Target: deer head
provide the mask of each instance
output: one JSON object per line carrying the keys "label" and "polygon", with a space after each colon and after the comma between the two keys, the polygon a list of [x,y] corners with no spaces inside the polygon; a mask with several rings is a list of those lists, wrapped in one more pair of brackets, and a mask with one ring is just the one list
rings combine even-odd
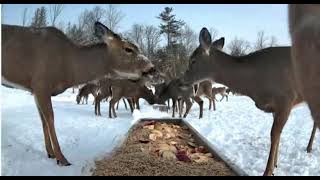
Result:
{"label": "deer head", "polygon": [[114,74],[123,78],[134,79],[139,79],[143,75],[147,74],[154,71],[154,66],[148,58],[142,54],[137,46],[130,42],[122,38],[117,34],[113,32],[100,22],[95,22],[95,35],[107,45],[108,50],[111,55],[113,59],[111,63],[117,68],[113,69]]}
{"label": "deer head", "polygon": [[223,37],[213,42],[211,42],[211,36],[207,28],[203,28],[200,32],[199,39],[200,44],[195,50],[190,57],[189,67],[185,74],[183,78],[182,78],[185,84],[194,84],[204,80],[214,80],[212,79],[208,79],[207,76],[208,72],[212,71],[212,66],[214,66],[214,55],[212,52],[213,47],[215,49],[222,50],[223,46],[224,46],[225,38]]}

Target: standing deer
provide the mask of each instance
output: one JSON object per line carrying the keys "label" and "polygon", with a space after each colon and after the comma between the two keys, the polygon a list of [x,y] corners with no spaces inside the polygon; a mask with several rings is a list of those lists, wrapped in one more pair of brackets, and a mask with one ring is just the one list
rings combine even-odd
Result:
{"label": "standing deer", "polygon": [[59,94],[63,92],[68,88],[107,76],[115,78],[124,78],[137,79],[152,70],[154,66],[146,57],[142,55],[137,47],[133,44],[123,39],[98,21],[94,25],[95,34],[103,43],[87,46],[80,46],[76,45],[70,40],[59,30],[53,27],[38,28],[9,25],[2,24],[2,64],[1,68],[2,72],[2,84],[8,87],[20,88],[30,92],[34,95],[36,103],[42,123],[46,150],[49,158],[56,158],[58,165],[65,166],[71,165],[61,151],[59,143],[56,134],[54,123],[54,114],[52,106],[51,97]]}
{"label": "standing deer", "polygon": [[227,90],[226,87],[213,87],[212,90],[212,94],[215,100],[215,96],[218,94],[220,94],[222,97],[220,101],[220,102],[222,101],[224,97],[226,97],[226,101],[228,101],[228,93],[225,91]]}
{"label": "standing deer", "polygon": [[268,113],[273,113],[274,120],[271,132],[271,147],[268,162],[265,170],[264,175],[272,175],[274,169],[277,165],[278,150],[281,132],[288,118],[291,109],[297,104],[303,101],[302,96],[298,93],[292,70],[290,51],[290,47],[274,47],[263,49],[241,57],[235,57],[227,54],[215,48],[212,48],[211,41],[211,36],[207,28],[202,28],[199,36],[200,46],[195,50],[191,56],[191,63],[183,78],[185,83],[197,83],[204,80],[211,80],[223,84],[240,93],[249,96],[255,103],[256,107]]}
{"label": "standing deer", "polygon": [[192,106],[192,102],[191,102],[190,98],[194,99],[199,105],[200,109],[200,113],[199,118],[202,118],[203,114],[203,101],[198,97],[194,97],[193,85],[189,84],[187,85],[182,83],[180,79],[174,79],[168,83],[164,83],[160,85],[156,89],[155,95],[156,95],[158,100],[156,101],[161,104],[165,104],[165,100],[166,101],[171,98],[173,102],[172,108],[173,114],[172,112],[172,117],[175,117],[175,108],[177,103],[179,103],[178,110],[179,108],[179,117],[183,116],[182,115],[182,109],[184,101],[186,104],[186,111],[183,117],[186,118]]}
{"label": "standing deer", "polygon": [[308,146],[307,151],[310,152],[312,148],[312,144],[317,127],[320,128],[320,98],[319,94],[320,90],[320,40],[320,4],[291,4],[288,8],[289,24],[289,28],[292,44],[292,49],[291,49],[293,69],[296,81],[299,88],[303,96],[309,107],[314,121],[314,125],[311,136]]}
{"label": "standing deer", "polygon": [[130,107],[132,112],[135,107],[135,104],[138,109],[140,108],[138,104],[139,98],[143,98],[144,99],[150,104],[154,104],[155,102],[155,97],[151,90],[148,89],[145,85],[145,81],[143,80],[134,81],[127,79],[123,79],[119,80],[113,80],[111,86],[112,98],[109,103],[109,118],[116,117],[117,117],[115,110],[115,104],[123,97],[125,97],[129,102]]}
{"label": "standing deer", "polygon": [[[196,93],[195,97],[198,99],[201,99],[201,96],[204,95],[209,101],[209,109],[210,111],[213,104],[213,110],[216,110],[215,100],[213,95],[212,92],[212,81],[210,81],[206,80],[206,81],[201,82],[197,85],[194,86],[194,88]],[[216,48],[220,50],[222,50],[224,46],[224,40],[225,39],[221,38],[212,43],[212,47]]]}
{"label": "standing deer", "polygon": [[98,86],[97,85],[92,83],[89,83],[80,88],[78,94],[76,98],[77,104],[81,104],[80,103],[82,99],[82,103],[83,105],[85,100],[87,105],[88,103],[88,97],[91,93],[94,97],[94,99],[97,95]]}

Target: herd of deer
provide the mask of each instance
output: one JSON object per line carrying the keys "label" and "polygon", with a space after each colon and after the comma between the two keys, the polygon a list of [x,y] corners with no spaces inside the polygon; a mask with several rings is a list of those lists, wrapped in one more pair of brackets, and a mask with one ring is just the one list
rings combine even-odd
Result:
{"label": "herd of deer", "polygon": [[[274,47],[263,49],[241,57],[233,57],[221,51],[224,44],[224,37],[212,43],[211,36],[206,28],[202,28],[199,37],[200,44],[190,57],[189,67],[183,77],[157,85],[155,95],[141,83],[141,79],[153,77],[156,72],[154,66],[149,59],[142,55],[137,46],[123,39],[99,22],[94,23],[95,34],[103,43],[87,46],[79,46],[74,44],[60,31],[53,27],[41,28],[24,27],[9,25],[2,25],[2,85],[13,88],[20,88],[31,92],[34,96],[42,124],[46,150],[49,158],[56,158],[58,164],[64,166],[71,165],[61,152],[54,125],[54,115],[51,101],[51,97],[59,94],[73,86],[90,82],[101,84],[99,91],[89,90],[95,93],[95,113],[100,116],[100,101],[112,94],[109,109],[109,117],[116,116],[114,105],[123,97],[127,98],[130,104],[137,104],[139,98],[144,98],[150,103],[159,102],[163,103],[169,98],[173,99],[173,105],[186,103],[187,107],[185,117],[191,106],[190,97],[200,105],[200,117],[202,117],[203,102],[199,97],[204,94],[215,108],[213,94],[219,90],[212,91],[212,81],[226,85],[233,90],[228,90],[248,96],[255,102],[256,107],[268,113],[272,113],[274,118],[271,134],[271,147],[268,161],[264,175],[272,175],[275,167],[277,167],[278,153],[281,132],[287,121],[291,110],[294,106],[304,101],[308,104],[314,121],[314,127],[308,148],[310,152],[315,131],[320,127],[320,79],[320,5],[289,5],[289,27],[292,43],[292,47]],[[200,83],[196,88],[191,86]],[[193,89],[197,89],[196,94]]]}

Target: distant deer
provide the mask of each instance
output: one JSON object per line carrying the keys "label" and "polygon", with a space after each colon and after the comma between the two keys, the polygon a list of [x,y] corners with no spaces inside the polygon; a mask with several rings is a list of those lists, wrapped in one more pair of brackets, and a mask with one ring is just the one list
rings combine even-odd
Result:
{"label": "distant deer", "polygon": [[[215,100],[213,95],[212,92],[212,81],[210,81],[206,80],[206,81],[201,82],[197,85],[194,85],[194,88],[196,93],[195,97],[198,99],[201,99],[201,96],[204,95],[209,101],[209,109],[210,111],[213,104],[213,110],[216,110]],[[222,50],[224,46],[224,41],[222,38],[213,42],[212,45],[213,48],[218,48],[216,49]]]}
{"label": "distant deer", "polygon": [[1,68],[2,74],[2,84],[8,87],[20,88],[29,91],[34,95],[36,103],[42,123],[46,150],[49,158],[56,158],[58,164],[64,166],[70,165],[61,151],[59,143],[56,135],[54,123],[54,114],[51,101],[51,97],[59,94],[63,92],[68,88],[107,76],[114,78],[122,78],[137,79],[153,70],[154,65],[144,56],[140,52],[137,46],[123,39],[98,21],[94,25],[95,34],[103,43],[96,44],[88,46],[80,46],[71,42],[64,33],[53,27],[38,28],[9,25],[2,24],[2,47],[2,64]]}
{"label": "distant deer", "polygon": [[193,87],[190,83],[189,85],[182,84],[180,79],[173,79],[168,83],[164,83],[160,85],[156,89],[155,95],[157,96],[158,102],[158,103],[163,104],[169,99],[172,99],[173,103],[172,108],[173,114],[172,112],[172,117],[175,117],[175,108],[177,103],[179,103],[179,117],[182,117],[182,110],[183,104],[185,101],[186,105],[186,111],[183,117],[186,118],[192,106],[192,102],[191,102],[190,98],[193,98],[199,105],[200,109],[200,113],[199,118],[202,118],[203,114],[203,101],[198,97],[194,97]]}
{"label": "distant deer", "polygon": [[212,94],[215,100],[215,96],[218,94],[219,94],[223,97],[220,99],[220,103],[222,101],[224,97],[226,97],[226,101],[228,101],[228,93],[225,91],[227,90],[226,87],[213,87],[212,90]]}
{"label": "distant deer", "polygon": [[80,103],[82,99],[82,105],[84,102],[85,101],[87,105],[88,103],[88,97],[91,93],[94,97],[95,98],[97,94],[98,87],[97,85],[92,83],[87,83],[89,84],[85,84],[83,87],[82,86],[79,90],[78,94],[76,98],[77,104],[81,104]]}
{"label": "distant deer", "polygon": [[260,50],[244,56],[236,57],[229,55],[217,49],[212,47],[211,40],[211,35],[207,29],[203,28],[200,32],[199,39],[200,45],[193,53],[190,58],[191,62],[189,67],[184,76],[183,81],[187,84],[191,83],[195,84],[204,80],[211,80],[224,85],[244,95],[248,96],[254,101],[257,108],[269,113],[273,113],[274,120],[271,132],[271,147],[267,166],[263,175],[272,175],[274,169],[277,165],[278,150],[281,132],[288,118],[291,109],[297,104],[303,101],[302,96],[298,93],[294,79],[292,68],[290,52],[290,47],[272,47]]}
{"label": "distant deer", "polygon": [[155,102],[155,97],[152,91],[147,88],[143,80],[134,81],[130,80],[126,80],[125,79],[121,80],[116,80],[112,81],[111,89],[112,93],[112,98],[109,103],[109,118],[116,117],[117,117],[115,110],[115,105],[123,96],[127,99],[129,99],[131,111],[135,108],[135,104],[137,108],[141,108],[138,105],[139,98],[143,98],[144,99],[150,104],[154,104]]}
{"label": "distant deer", "polygon": [[307,151],[311,152],[313,140],[316,132],[317,127],[320,128],[320,95],[319,97],[320,88],[320,25],[319,21],[320,17],[320,4],[290,4],[288,8],[289,15],[289,28],[291,37],[292,45],[292,49],[291,49],[293,69],[297,84],[303,96],[309,107],[314,121],[314,125],[311,136],[308,146]]}

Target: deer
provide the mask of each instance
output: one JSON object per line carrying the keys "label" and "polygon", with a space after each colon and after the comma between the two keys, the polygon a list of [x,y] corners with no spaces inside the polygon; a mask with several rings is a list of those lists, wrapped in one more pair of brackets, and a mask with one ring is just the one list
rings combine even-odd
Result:
{"label": "deer", "polygon": [[219,94],[223,97],[221,98],[220,102],[222,101],[224,97],[226,97],[226,101],[228,101],[228,93],[225,91],[227,90],[226,87],[213,87],[212,90],[212,94],[215,99],[215,97],[218,93]]}
{"label": "deer", "polygon": [[130,108],[132,113],[134,108],[140,109],[140,107],[138,103],[139,99],[142,98],[146,100],[151,105],[155,103],[155,97],[152,91],[148,89],[145,85],[145,81],[141,79],[139,80],[134,81],[129,79],[123,79],[119,80],[113,80],[111,86],[112,97],[109,103],[109,118],[117,117],[117,115],[115,111],[115,104],[123,97],[125,97],[129,102]]}
{"label": "deer", "polygon": [[[101,101],[104,99],[110,99],[108,98],[113,96],[112,95],[111,87],[113,80],[111,79],[106,78],[99,80],[98,85],[98,87],[97,94],[94,101],[95,103],[95,115],[100,116],[101,116],[100,105]],[[132,111],[133,111],[132,106],[130,103],[131,101],[130,102],[128,99],[131,110]],[[126,105],[124,98],[123,101],[125,104]],[[119,105],[119,102],[118,103]],[[127,110],[127,107],[126,108]]]}
{"label": "deer", "polygon": [[100,22],[95,22],[93,26],[95,36],[102,42],[86,46],[74,44],[63,32],[54,27],[36,28],[2,24],[2,47],[2,64],[1,68],[2,74],[2,84],[7,87],[18,88],[31,92],[34,97],[42,124],[45,146],[47,152],[48,158],[55,158],[59,166],[69,166],[71,165],[62,152],[60,147],[55,129],[54,120],[54,113],[51,100],[51,96],[56,96],[71,87],[105,77],[120,78],[138,79],[153,72],[154,66],[149,59],[142,54],[136,45],[122,38]]}
{"label": "deer", "polygon": [[297,83],[298,88],[302,95],[304,99],[307,103],[311,112],[314,122],[313,128],[307,149],[308,154],[312,149],[312,145],[317,128],[320,128],[320,95],[319,97],[320,87],[319,79],[320,71],[320,25],[319,21],[320,17],[320,5],[316,4],[289,4],[288,7],[288,11],[289,31],[291,39],[292,45],[291,51],[294,76]]}
{"label": "deer", "polygon": [[92,83],[87,83],[89,84],[86,84],[82,87],[80,88],[77,97],[76,95],[76,100],[77,104],[80,104],[81,99],[83,105],[85,100],[86,104],[88,104],[88,97],[91,93],[96,99],[98,87],[96,84]]}
{"label": "deer", "polygon": [[[267,165],[265,170],[264,175],[272,175],[275,167],[277,167],[278,153],[281,132],[287,121],[292,108],[299,103],[303,102],[303,98],[297,89],[292,69],[290,47],[273,47],[267,48],[239,57],[232,56],[215,48],[212,47],[211,36],[207,28],[203,27],[200,32],[199,37],[200,44],[195,50],[190,57],[191,62],[188,69],[182,78],[185,84],[195,84],[204,80],[211,80],[224,85],[240,93],[249,97],[255,102],[255,106],[264,112],[273,114],[273,123],[271,131],[271,146]],[[224,41],[225,38],[220,39]]]}
{"label": "deer", "polygon": [[[209,110],[211,110],[212,105],[213,107],[214,112],[216,109],[216,107],[214,99],[215,99],[212,93],[212,81],[210,81],[206,80],[206,81],[201,82],[197,85],[194,85],[194,87],[196,94],[195,96],[198,100],[203,94],[209,101]],[[215,40],[213,44],[212,42],[212,47],[222,50],[224,46],[224,41],[218,40],[216,42]]]}
{"label": "deer", "polygon": [[193,87],[191,84],[185,85],[187,84],[182,84],[181,79],[177,78],[176,78],[167,83],[163,83],[159,85],[156,89],[156,90],[155,94],[157,98],[157,102],[160,104],[165,104],[165,103],[168,99],[172,99],[173,102],[172,107],[173,113],[172,111],[172,116],[174,119],[175,115],[175,108],[178,103],[178,107],[179,111],[179,116],[181,119],[182,115],[182,111],[183,103],[186,103],[186,111],[183,117],[186,118],[192,106],[192,102],[191,102],[190,98],[194,99],[199,105],[200,109],[199,119],[203,117],[203,102],[199,97],[195,97],[194,94]]}

